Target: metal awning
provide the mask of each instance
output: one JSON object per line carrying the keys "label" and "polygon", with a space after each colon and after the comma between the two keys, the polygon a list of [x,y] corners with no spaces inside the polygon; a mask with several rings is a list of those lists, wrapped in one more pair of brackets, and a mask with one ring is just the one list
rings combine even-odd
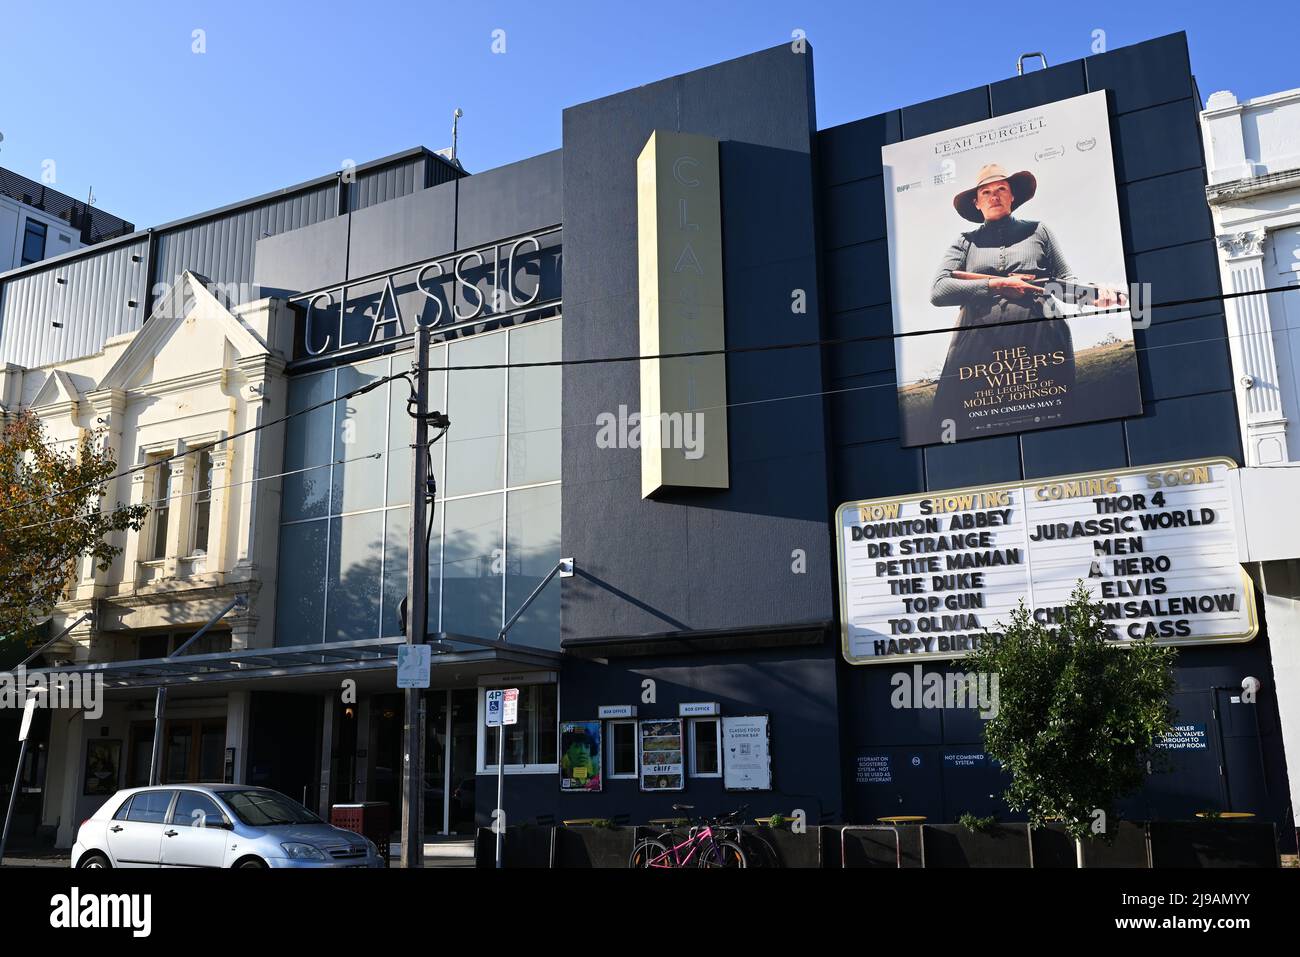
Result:
{"label": "metal awning", "polygon": [[798,624],[763,626],[734,629],[696,629],[650,634],[564,639],[561,643],[564,652],[575,657],[589,659],[677,655],[739,651],[743,652],[774,648],[822,645],[835,626],[832,620],[819,621]]}
{"label": "metal awning", "polygon": [[[174,657],[90,663],[61,667],[28,669],[28,675],[102,675],[106,690],[188,686],[233,681],[251,681],[354,673],[396,668],[398,648],[406,642],[404,636],[346,642],[272,647]],[[440,633],[429,635],[434,670],[460,665],[489,670],[492,665],[546,669],[554,669],[561,656],[560,652],[469,636]]]}

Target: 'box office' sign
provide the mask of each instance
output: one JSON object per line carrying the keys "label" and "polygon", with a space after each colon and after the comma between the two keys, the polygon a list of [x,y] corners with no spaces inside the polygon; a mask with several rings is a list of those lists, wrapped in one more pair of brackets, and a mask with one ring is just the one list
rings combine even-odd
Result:
{"label": "'box office' sign", "polygon": [[1235,493],[1228,479],[1236,464],[1226,459],[1205,460],[846,503],[836,511],[843,655],[852,664],[962,657],[989,632],[996,633],[1022,598],[1038,622],[1051,625],[1061,620],[1063,608],[1078,580],[1088,585],[1117,641],[1151,637],[1164,645],[1251,640],[1257,632],[1253,585],[1239,563]]}

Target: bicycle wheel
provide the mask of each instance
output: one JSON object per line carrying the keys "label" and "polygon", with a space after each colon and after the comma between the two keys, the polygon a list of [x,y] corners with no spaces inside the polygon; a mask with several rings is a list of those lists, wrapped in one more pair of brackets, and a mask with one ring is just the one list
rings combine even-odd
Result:
{"label": "bicycle wheel", "polygon": [[710,847],[703,848],[697,860],[697,866],[705,868],[746,868],[748,864],[747,855],[738,843],[728,840],[715,840]]}
{"label": "bicycle wheel", "polygon": [[661,841],[648,839],[642,841],[635,846],[629,858],[628,866],[633,869],[670,868],[674,865],[668,846]]}

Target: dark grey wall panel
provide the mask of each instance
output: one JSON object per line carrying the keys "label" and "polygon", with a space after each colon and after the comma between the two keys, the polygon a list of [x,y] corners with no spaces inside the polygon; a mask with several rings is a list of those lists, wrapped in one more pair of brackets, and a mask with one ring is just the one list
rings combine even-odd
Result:
{"label": "dark grey wall panel", "polygon": [[1135,342],[1139,356],[1139,371],[1144,401],[1232,389],[1232,373],[1230,357],[1225,345],[1227,331],[1224,316],[1217,312],[1213,315],[1154,325],[1149,329],[1135,331]]}
{"label": "dark grey wall panel", "polygon": [[928,489],[947,489],[1019,480],[1022,476],[1018,436],[1011,435],[965,440],[958,443],[925,447],[926,480]]}
{"label": "dark grey wall panel", "polygon": [[961,125],[989,118],[989,96],[987,86],[972,89],[911,106],[902,109],[901,131],[904,139],[927,135]]}
{"label": "dark grey wall panel", "polygon": [[259,239],[314,224],[337,214],[337,182],[332,182],[313,188],[167,230],[158,233],[153,284],[163,283],[174,284],[187,269],[218,283],[248,284],[238,298],[251,301],[257,295],[253,288],[255,247]]}
{"label": "dark grey wall panel", "polygon": [[901,139],[901,112],[896,110],[819,132],[817,152],[821,183],[827,187],[867,177],[883,175],[880,147]]}
{"label": "dark grey wall panel", "polygon": [[1118,421],[1106,421],[1028,433],[1021,437],[1024,478],[1028,479],[1113,468],[1122,468],[1128,465],[1123,424]]}
{"label": "dark grey wall panel", "polygon": [[[726,491],[677,493],[652,502],[641,500],[639,449],[599,449],[594,439],[598,414],[639,407],[639,372],[634,364],[569,367],[564,375],[563,540],[583,573],[563,582],[563,630],[566,637],[608,636],[691,628],[726,628],[826,619],[833,616],[823,404],[815,395],[824,388],[818,349],[732,354],[727,358],[731,487]],[[580,359],[636,353],[639,349],[636,160],[653,129],[664,128],[720,138],[727,344],[731,346],[805,341],[819,337],[820,328],[810,146],[812,120],[808,57],[785,46],[565,110],[563,171],[565,243],[564,357]],[[793,315],[789,307],[794,288],[808,292],[808,313]],[[807,573],[791,574],[794,548],[806,550]]]}
{"label": "dark grey wall panel", "polygon": [[1201,240],[1212,227],[1211,215],[1205,199],[1203,173],[1199,168],[1143,180],[1119,188],[1119,203],[1124,249],[1134,253]]}
{"label": "dark grey wall panel", "polygon": [[1193,98],[1193,86],[1185,34],[1177,33],[1138,44],[1089,57],[1086,61],[1089,90],[1107,89],[1112,91],[1112,107],[1119,114],[1175,100]]}
{"label": "dark grey wall panel", "polygon": [[459,191],[456,244],[459,249],[470,248],[560,223],[563,217],[563,151],[558,150],[476,174],[458,181]]}
{"label": "dark grey wall panel", "polygon": [[874,176],[828,187],[824,195],[823,222],[822,232],[824,241],[829,247],[840,247],[860,242],[886,238],[887,229],[882,176]]}
{"label": "dark grey wall panel", "polygon": [[993,116],[997,116],[1035,107],[1088,92],[1087,78],[1084,61],[1076,60],[1045,69],[1034,69],[1022,76],[1012,77],[990,84],[989,93]]}
{"label": "dark grey wall panel", "polygon": [[347,273],[349,278],[371,275],[384,270],[450,253],[455,250],[456,183],[447,183],[419,191],[411,195],[367,208],[352,214]]}
{"label": "dark grey wall panel", "polygon": [[1146,404],[1143,417],[1125,420],[1130,462],[1134,466],[1161,463],[1203,456],[1224,455],[1241,462],[1241,452],[1234,393],[1229,391],[1169,399]]}
{"label": "dark grey wall panel", "polygon": [[839,499],[856,500],[906,494],[924,486],[925,478],[924,458],[921,449],[902,448],[894,438],[880,442],[860,445],[837,445],[834,451],[834,479]]}
{"label": "dark grey wall panel", "polygon": [[1186,99],[1121,115],[1112,120],[1112,144],[1119,183],[1126,183],[1168,173],[1191,169],[1201,170],[1204,160],[1199,129],[1199,100]]}
{"label": "dark grey wall panel", "polygon": [[303,228],[258,240],[255,250],[254,281],[263,295],[283,297],[335,283],[346,277],[348,258],[348,233],[351,214],[324,220]]}
{"label": "dark grey wall panel", "polygon": [[87,252],[5,281],[0,289],[0,363],[10,362],[29,367],[57,362],[100,352],[108,338],[138,329],[145,319],[146,264],[147,237]]}

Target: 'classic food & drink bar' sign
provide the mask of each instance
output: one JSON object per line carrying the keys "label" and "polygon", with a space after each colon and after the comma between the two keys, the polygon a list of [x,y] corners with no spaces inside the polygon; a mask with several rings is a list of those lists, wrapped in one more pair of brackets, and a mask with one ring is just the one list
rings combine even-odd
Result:
{"label": "'classic food & drink bar' sign", "polygon": [[1163,644],[1248,641],[1257,633],[1253,585],[1239,563],[1235,492],[1228,478],[1236,465],[1226,458],[1197,461],[849,503],[837,510],[843,654],[850,663],[958,658],[979,645],[987,631],[996,634],[1022,597],[1039,623],[1059,623],[1071,591],[1080,579],[1089,587],[1117,641],[1151,637]]}

